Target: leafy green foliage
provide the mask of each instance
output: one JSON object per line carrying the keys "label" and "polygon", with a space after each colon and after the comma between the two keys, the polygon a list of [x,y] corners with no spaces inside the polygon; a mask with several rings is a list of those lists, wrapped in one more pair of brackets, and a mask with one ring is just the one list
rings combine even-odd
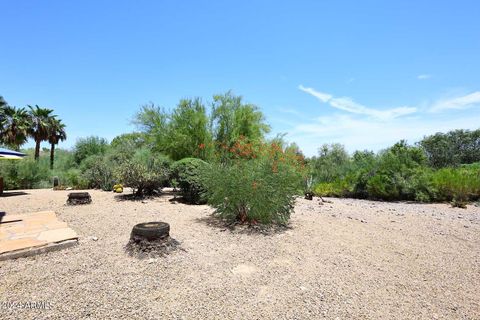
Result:
{"label": "leafy green foliage", "polygon": [[437,191],[437,200],[455,201],[457,203],[462,203],[475,200],[480,197],[480,163],[475,163],[477,164],[466,165],[456,168],[446,168],[438,170],[432,177],[434,187]]}
{"label": "leafy green foliage", "polygon": [[38,160],[40,153],[40,145],[42,141],[47,141],[50,136],[51,127],[54,122],[55,121],[51,121],[57,117],[52,115],[53,111],[52,109],[42,108],[37,105],[34,107],[28,106],[29,110],[30,124],[28,132],[30,136],[34,139],[35,143],[35,154],[34,156],[35,160]]}
{"label": "leafy green foliage", "polygon": [[143,149],[136,152],[135,156],[131,159],[127,160],[116,167],[115,172],[116,180],[121,183],[134,189],[134,193],[138,196],[154,194],[160,190],[167,180],[169,175],[169,170],[164,157],[157,155],[147,149]]}
{"label": "leafy green foliage", "polygon": [[115,183],[112,163],[108,159],[108,158],[102,155],[92,155],[85,159],[82,163],[81,167],[82,167],[83,177],[86,181],[89,188],[97,188],[101,189],[105,191],[110,191]]}
{"label": "leafy green foliage", "polygon": [[178,160],[195,155],[199,158],[203,159],[207,159],[211,156],[210,147],[212,138],[209,129],[209,120],[204,106],[199,98],[194,99],[182,99],[172,113],[168,131],[168,142],[166,148],[167,154],[174,160]]}
{"label": "leafy green foliage", "polygon": [[419,144],[424,150],[428,158],[430,166],[437,168],[452,166],[457,166],[461,164],[468,164],[480,161],[480,129],[471,131],[469,130],[456,130],[445,133],[437,133],[434,135],[429,136],[420,141]]}
{"label": "leafy green foliage", "polygon": [[325,144],[319,149],[319,153],[318,157],[313,157],[310,161],[310,165],[312,168],[315,180],[325,182],[332,182],[339,178],[343,177],[347,170],[347,166],[349,165],[349,156],[342,145],[338,144]]}
{"label": "leafy green foliage", "polygon": [[188,203],[195,204],[201,204],[206,202],[204,177],[208,170],[210,170],[210,165],[201,159],[193,158],[185,158],[174,163],[171,168],[172,173],[171,178],[175,181],[174,185],[180,188],[182,196]]}
{"label": "leafy green foliage", "polygon": [[[325,179],[317,184],[314,190],[316,194],[322,196],[351,197],[390,200],[412,200],[424,202],[437,201],[450,201],[458,206],[462,206],[467,202],[480,198],[480,165],[476,164],[470,165],[465,165],[455,168],[446,168],[438,170],[428,167],[428,160],[422,148],[407,145],[405,141],[401,141],[390,148],[375,155],[370,152],[357,152],[350,158],[342,163],[336,168],[326,168],[318,174]],[[333,161],[328,164],[335,165]],[[330,175],[323,173],[327,171]]]}
{"label": "leafy green foliage", "polygon": [[301,193],[303,178],[302,171],[303,159],[299,159],[295,153],[286,153],[276,144],[261,144],[257,146],[252,146],[248,143],[237,142],[231,150],[230,162],[224,163],[218,162],[212,165],[212,169],[207,172],[205,180],[209,204],[215,208],[215,213],[224,219],[244,222],[268,224],[274,223],[281,224],[287,224],[294,202],[294,196]]}
{"label": "leafy green foliage", "polygon": [[241,136],[252,142],[261,141],[270,128],[265,122],[262,112],[254,104],[243,104],[241,96],[235,96],[230,91],[222,95],[217,95],[213,97],[212,109],[209,116],[205,107],[200,98],[188,99],[182,99],[176,107],[170,112],[153,104],[144,106],[140,110],[135,116],[133,122],[144,136],[147,144],[154,151],[164,153],[174,160],[178,160],[189,157],[199,158],[208,161],[214,158],[214,150],[222,152],[224,147],[230,148],[237,139]]}
{"label": "leafy green foliage", "polygon": [[401,199],[410,200],[414,200],[415,196],[410,185],[410,181],[417,173],[418,169],[422,168],[427,162],[422,150],[416,147],[408,146],[405,141],[401,141],[392,147],[381,153],[374,173],[367,183],[367,191],[370,197],[385,200],[396,200]]}
{"label": "leafy green foliage", "polygon": [[88,157],[94,155],[101,155],[105,154],[108,149],[109,145],[106,139],[94,136],[83,138],[78,139],[74,147],[74,158],[76,163],[79,164]]}
{"label": "leafy green foliage", "polygon": [[48,165],[38,165],[33,159],[29,158],[22,161],[2,161],[0,165],[0,176],[4,176],[5,189],[29,189],[41,187],[44,181],[48,181],[49,177]]}
{"label": "leafy green foliage", "polygon": [[26,109],[22,108],[17,108],[7,105],[5,102],[1,108],[0,131],[0,143],[12,148],[16,150],[27,141],[29,132],[31,127],[31,119]]}
{"label": "leafy green foliage", "polygon": [[254,104],[243,104],[241,96],[236,96],[230,91],[224,94],[215,95],[213,98],[212,113],[211,120],[212,124],[213,138],[217,146],[227,146],[229,149],[241,136],[251,142],[261,141],[266,133],[270,132],[270,127],[266,124],[263,113]]}

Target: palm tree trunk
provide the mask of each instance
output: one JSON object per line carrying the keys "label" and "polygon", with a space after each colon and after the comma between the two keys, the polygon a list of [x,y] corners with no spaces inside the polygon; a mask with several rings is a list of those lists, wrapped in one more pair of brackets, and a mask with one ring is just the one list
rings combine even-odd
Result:
{"label": "palm tree trunk", "polygon": [[54,166],[54,160],[55,144],[53,143],[51,144],[50,157],[50,169],[53,170]]}
{"label": "palm tree trunk", "polygon": [[40,148],[40,144],[41,142],[42,141],[38,140],[36,142],[35,150],[35,154],[34,159],[37,160],[39,159]]}

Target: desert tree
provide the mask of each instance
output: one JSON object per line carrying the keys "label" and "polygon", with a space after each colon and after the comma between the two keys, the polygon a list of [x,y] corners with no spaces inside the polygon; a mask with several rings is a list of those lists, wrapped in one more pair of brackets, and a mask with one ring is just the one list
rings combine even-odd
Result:
{"label": "desert tree", "polygon": [[39,160],[40,149],[40,145],[42,141],[48,141],[49,138],[50,126],[52,122],[51,119],[55,117],[52,109],[42,108],[37,105],[33,107],[29,105],[29,113],[30,117],[31,125],[29,132],[30,136],[34,139],[35,143],[35,154],[34,156],[35,160]]}
{"label": "desert tree", "polygon": [[65,141],[67,137],[66,131],[65,130],[66,126],[65,125],[61,120],[54,117],[53,116],[50,120],[48,136],[48,141],[50,144],[50,168],[53,169],[54,165],[55,149],[55,145],[56,145],[61,141]]}

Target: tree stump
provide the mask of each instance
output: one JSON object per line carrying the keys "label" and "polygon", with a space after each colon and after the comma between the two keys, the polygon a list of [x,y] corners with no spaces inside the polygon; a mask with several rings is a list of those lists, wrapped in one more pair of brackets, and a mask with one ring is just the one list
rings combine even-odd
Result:
{"label": "tree stump", "polygon": [[168,223],[162,222],[148,222],[146,223],[141,223],[134,226],[132,230],[130,239],[136,242],[145,241],[159,241],[168,239],[169,235],[170,227]]}
{"label": "tree stump", "polygon": [[68,194],[67,204],[70,205],[89,204],[92,202],[91,197],[88,192],[74,192]]}
{"label": "tree stump", "polygon": [[54,176],[53,179],[53,188],[55,188],[59,186],[59,178],[56,176]]}
{"label": "tree stump", "polygon": [[180,244],[179,242],[171,238],[169,234],[170,228],[169,224],[164,222],[148,222],[146,223],[141,223],[134,226],[131,233],[130,239],[126,247],[127,252],[132,256],[140,258],[159,256],[163,256],[175,250]]}

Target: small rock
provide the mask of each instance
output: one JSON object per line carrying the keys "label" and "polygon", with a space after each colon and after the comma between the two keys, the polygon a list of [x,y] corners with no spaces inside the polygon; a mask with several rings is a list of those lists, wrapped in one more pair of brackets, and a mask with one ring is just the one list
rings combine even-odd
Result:
{"label": "small rock", "polygon": [[360,219],[361,223],[367,223],[367,221],[362,219],[361,221]]}
{"label": "small rock", "polygon": [[90,238],[94,241],[97,241],[98,239],[98,237],[94,236],[93,236]]}

